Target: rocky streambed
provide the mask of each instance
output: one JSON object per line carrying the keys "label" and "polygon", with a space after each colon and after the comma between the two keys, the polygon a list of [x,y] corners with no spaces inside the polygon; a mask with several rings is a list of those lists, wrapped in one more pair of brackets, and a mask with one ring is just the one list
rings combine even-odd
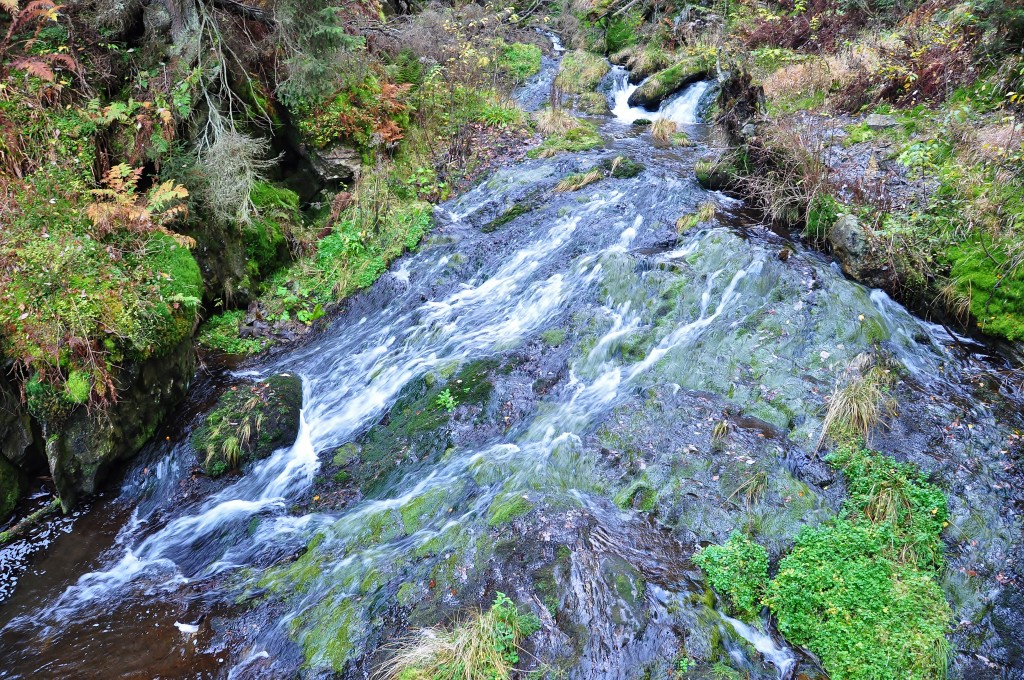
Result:
{"label": "rocky streambed", "polygon": [[[767,617],[750,626],[730,618],[691,560],[694,551],[741,530],[766,547],[773,562],[788,551],[799,531],[838,516],[846,493],[841,474],[820,459],[819,442],[826,399],[864,354],[884,360],[895,375],[891,395],[898,407],[873,434],[872,447],[920,468],[947,496],[950,511],[941,587],[953,610],[951,676],[1021,678],[1020,523],[1020,389],[1006,374],[1008,362],[984,346],[917,319],[882,293],[851,282],[824,256],[763,228],[735,199],[701,189],[692,176],[708,128],[688,125],[693,147],[654,146],[649,130],[601,118],[604,148],[528,161],[500,170],[458,199],[437,207],[435,230],[316,337],[297,349],[235,371],[226,385],[202,380],[181,415],[163,430],[113,490],[34,561],[0,612],[1,677],[365,677],[380,667],[411,628],[445,625],[505,594],[539,620],[519,667],[553,677],[618,678],[824,677],[818,660],[782,640]],[[302,378],[302,405],[294,442],[246,462],[243,473],[212,480],[195,474],[206,458],[193,435],[220,390],[246,390],[281,372]],[[620,157],[639,165],[634,177],[608,172],[574,192],[561,182],[568,177],[621,165]]]}

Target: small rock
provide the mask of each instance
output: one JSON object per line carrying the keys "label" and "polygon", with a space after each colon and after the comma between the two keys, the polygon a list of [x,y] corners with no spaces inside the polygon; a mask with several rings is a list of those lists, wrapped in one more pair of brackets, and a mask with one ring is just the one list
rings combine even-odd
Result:
{"label": "small rock", "polygon": [[878,114],[870,114],[864,121],[869,129],[877,131],[893,127],[897,125],[896,119],[892,115]]}

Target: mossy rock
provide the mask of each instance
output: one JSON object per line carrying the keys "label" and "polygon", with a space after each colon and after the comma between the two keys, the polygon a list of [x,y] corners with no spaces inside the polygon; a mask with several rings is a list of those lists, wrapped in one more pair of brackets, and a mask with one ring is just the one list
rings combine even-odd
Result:
{"label": "mossy rock", "polygon": [[638,176],[644,169],[643,165],[625,156],[617,156],[616,158],[606,160],[601,165],[610,173],[613,178],[620,179],[629,179]]}
{"label": "mossy rock", "polygon": [[689,57],[653,75],[641,84],[630,97],[628,102],[630,106],[638,106],[653,110],[657,108],[665,99],[689,85],[708,78],[712,64],[704,57]]}
{"label": "mossy rock", "polygon": [[266,380],[243,386],[236,386],[225,392],[192,437],[192,444],[203,460],[204,472],[213,477],[219,476],[232,469],[237,469],[247,462],[268,457],[274,450],[294,442],[299,426],[299,414],[302,403],[302,383],[299,377],[289,374],[278,374]]}
{"label": "mossy rock", "polygon": [[714,191],[726,189],[735,184],[739,173],[738,169],[732,162],[723,159],[715,161],[703,160],[697,161],[694,166],[694,171],[697,181],[703,188]]}
{"label": "mossy rock", "polygon": [[602,93],[596,92],[588,92],[580,95],[577,104],[577,109],[587,114],[598,116],[610,114],[610,108],[608,104],[607,99]]}
{"label": "mossy rock", "polygon": [[636,84],[640,83],[652,75],[667,68],[672,65],[672,55],[659,45],[655,44],[649,44],[641,50],[635,50],[624,65],[630,70],[630,82]]}
{"label": "mossy rock", "polygon": [[24,477],[4,456],[0,454],[0,525],[7,521],[24,491]]}

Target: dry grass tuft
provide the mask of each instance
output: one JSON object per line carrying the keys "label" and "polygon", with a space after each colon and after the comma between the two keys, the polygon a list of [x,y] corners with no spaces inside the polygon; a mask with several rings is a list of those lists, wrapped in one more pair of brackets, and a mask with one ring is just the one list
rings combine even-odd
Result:
{"label": "dry grass tuft", "polygon": [[487,611],[478,613],[452,630],[426,629],[399,645],[394,656],[373,674],[376,679],[425,680],[447,679],[454,680],[491,680],[510,677],[519,658],[521,640],[538,629],[541,624],[535,616],[518,614],[515,605],[504,595],[499,592],[495,604]]}
{"label": "dry grass tuft", "polygon": [[550,108],[540,111],[534,115],[535,126],[537,131],[544,135],[563,134],[580,126],[578,120],[562,108]]}
{"label": "dry grass tuft", "polygon": [[663,144],[670,144],[678,127],[675,122],[664,118],[660,118],[655,120],[651,127],[651,134],[653,139],[657,142]]}
{"label": "dry grass tuft", "polygon": [[826,438],[841,439],[854,435],[869,443],[871,432],[885,417],[895,414],[896,402],[887,392],[893,381],[892,372],[880,366],[872,366],[873,358],[866,353],[857,356],[847,369],[848,381],[844,387],[837,386],[828,400],[828,405],[817,445],[820,450]]}
{"label": "dry grass tuft", "polygon": [[828,92],[832,84],[833,80],[829,65],[825,61],[817,59],[810,59],[785,66],[777,70],[764,79],[763,85],[765,96],[769,101],[776,102],[786,99],[811,96],[823,91]]}
{"label": "dry grass tuft", "polygon": [[583,188],[588,185],[599,181],[604,178],[604,171],[598,167],[587,172],[581,173],[575,173],[566,177],[555,186],[554,191],[560,193],[576,191]]}

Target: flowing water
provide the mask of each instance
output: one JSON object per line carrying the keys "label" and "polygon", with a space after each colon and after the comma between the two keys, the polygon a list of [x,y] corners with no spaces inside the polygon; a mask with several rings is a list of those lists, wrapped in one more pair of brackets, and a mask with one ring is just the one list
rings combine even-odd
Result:
{"label": "flowing water", "polygon": [[669,120],[680,125],[693,125],[699,123],[701,110],[699,105],[704,97],[713,87],[712,81],[701,81],[666,99],[655,112],[639,107],[629,105],[628,99],[640,85],[629,83],[629,71],[619,66],[613,66],[606,79],[608,85],[612,116],[624,123],[632,123],[638,120]]}
{"label": "flowing water", "polygon": [[[656,149],[645,132],[620,125],[636,113],[622,106],[625,81],[614,92],[616,118],[605,123],[606,149],[525,162],[498,172],[464,195],[437,208],[435,232],[310,342],[231,376],[240,381],[287,371],[302,376],[304,399],[297,441],[225,482],[196,481],[189,435],[218,385],[204,379],[189,406],[134,463],[117,492],[97,501],[81,523],[34,560],[0,613],[0,677],[366,677],[409,626],[440,625],[504,592],[540,615],[544,627],[529,640],[529,652],[580,678],[664,677],[679,659],[723,659],[753,678],[791,678],[798,668],[813,674],[815,662],[783,643],[767,622],[751,627],[719,613],[689,558],[694,549],[756,519],[758,538],[777,556],[801,527],[834,514],[842,497],[833,475],[813,454],[825,396],[862,352],[883,352],[906,369],[899,397],[907,410],[877,442],[939,477],[954,499],[948,584],[958,617],[976,617],[998,632],[988,583],[959,576],[961,565],[996,564],[1016,549],[1019,522],[997,490],[1007,483],[1006,437],[1020,422],[1011,386],[998,381],[1001,360],[848,280],[822,256],[789,242],[754,222],[738,201],[700,189],[691,173],[702,148]],[[622,154],[646,166],[637,178],[606,179],[569,194],[553,191],[560,179]],[[677,121],[698,142],[707,134],[695,111],[708,84],[700,82],[666,103],[659,114]],[[977,647],[987,658],[1012,659],[1013,635],[992,633]],[[735,495],[754,470],[764,472],[767,491],[759,501],[740,503]],[[717,216],[678,236],[675,221],[709,201]],[[449,415],[434,401],[442,384],[460,401]],[[713,442],[713,425],[724,418],[732,424],[726,445]]]}

